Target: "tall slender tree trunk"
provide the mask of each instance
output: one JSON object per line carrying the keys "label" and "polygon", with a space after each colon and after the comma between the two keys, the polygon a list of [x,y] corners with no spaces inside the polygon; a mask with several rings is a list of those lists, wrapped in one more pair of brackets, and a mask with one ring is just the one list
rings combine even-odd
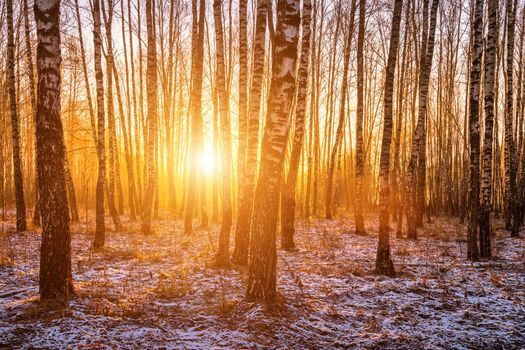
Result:
{"label": "tall slender tree trunk", "polygon": [[224,38],[222,22],[222,8],[221,0],[214,0],[213,4],[216,38],[216,89],[219,99],[219,104],[222,146],[221,159],[222,165],[221,169],[222,179],[222,220],[217,257],[217,266],[229,266],[229,247],[230,233],[232,222],[231,174],[231,129],[229,111],[229,95],[226,88],[226,76],[224,52]]}
{"label": "tall slender tree trunk", "polygon": [[268,103],[268,115],[262,143],[261,161],[255,196],[252,229],[252,238],[250,242],[250,249],[247,298],[253,300],[262,300],[267,303],[274,303],[276,295],[276,230],[278,211],[278,203],[285,151],[289,131],[290,121],[289,116],[292,103],[290,96],[293,96],[295,89],[295,70],[296,66],[298,37],[300,22],[300,0],[279,0],[277,8],[277,26],[273,46],[273,54],[272,75]]}
{"label": "tall slender tree trunk", "polygon": [[[246,156],[247,144],[248,122],[248,45],[247,22],[247,0],[239,0],[239,72],[239,96],[238,106],[239,110],[238,133],[239,140],[238,143],[237,166],[237,176],[239,203],[240,208],[240,199],[243,192],[244,180],[244,175],[246,171]],[[266,0],[261,0],[258,2],[263,2]]]}
{"label": "tall slender tree trunk", "polygon": [[404,122],[404,117],[407,104],[404,104],[405,94],[405,75],[407,67],[407,51],[409,46],[408,37],[410,29],[410,15],[412,11],[412,7],[413,1],[411,0],[407,4],[405,20],[405,28],[403,44],[401,70],[398,76],[399,81],[397,94],[396,121],[394,155],[393,175],[390,180],[392,184],[392,196],[392,213],[395,220],[397,217],[396,238],[402,238],[403,214],[403,189],[401,177],[402,175],[401,144],[402,130]]}
{"label": "tall slender tree trunk", "polygon": [[[139,216],[142,208],[142,188],[140,174],[140,127],[139,119],[140,113],[137,104],[137,97],[135,73],[135,63],[133,37],[131,7],[131,0],[128,0],[128,22],[129,42],[130,58],[131,84],[132,104],[135,123],[134,132],[135,130],[135,152],[136,182],[136,203],[137,213]],[[140,18],[137,24],[139,32],[140,30]],[[132,134],[130,129],[130,139]]]}
{"label": "tall slender tree trunk", "polygon": [[255,28],[255,33],[253,45],[253,57],[252,61],[253,67],[249,100],[246,160],[242,188],[239,196],[240,200],[238,212],[235,239],[235,247],[233,255],[234,262],[241,265],[246,265],[248,257],[248,250],[250,238],[250,226],[252,218],[252,214],[255,182],[257,167],[257,155],[259,143],[259,118],[264,71],[267,16],[268,12],[268,0],[259,0],[257,4],[257,16]]}
{"label": "tall slender tree trunk", "polygon": [[97,109],[97,146],[98,168],[98,174],[96,190],[96,231],[93,245],[95,249],[103,247],[105,243],[105,205],[104,201],[106,169],[105,142],[105,116],[104,93],[104,87],[101,57],[101,49],[102,45],[101,30],[100,4],[99,0],[93,0],[93,10],[94,28],[93,32],[94,44],[94,59],[96,83]]}
{"label": "tall slender tree trunk", "polygon": [[25,204],[23,180],[20,145],[19,118],[17,107],[15,84],[15,51],[14,40],[13,17],[13,0],[7,0],[7,61],[10,109],[12,136],[13,162],[13,167],[16,207],[16,231],[26,231],[26,208]]}
{"label": "tall slender tree trunk", "polygon": [[79,43],[84,81],[85,85],[85,91],[87,98],[89,115],[90,117],[90,122],[93,140],[95,141],[95,144],[97,144],[97,126],[96,126],[94,109],[92,101],[91,92],[88,75],[85,50],[84,46],[83,35],[80,12],[79,7],[78,0],[75,0],[75,9],[77,29],[79,38]]}
{"label": "tall slender tree trunk", "polygon": [[[126,123],[124,110],[123,105],[121,89],[115,65],[113,65],[113,71],[115,78],[115,82],[119,109],[120,121],[122,126],[122,130],[124,141],[124,145],[126,165],[127,169],[128,181],[128,198],[130,210],[130,219],[134,221],[136,218],[136,201],[135,178],[133,163],[133,156],[131,153],[131,135],[128,131]],[[131,122],[129,125],[131,126]]]}
{"label": "tall slender tree trunk", "polygon": [[[27,64],[27,71],[29,83],[30,97],[31,106],[33,121],[36,125],[36,100],[35,79],[31,45],[30,38],[29,11],[28,0],[23,0],[24,27],[25,35],[26,56]],[[39,194],[38,178],[38,174],[35,174],[35,205],[32,222],[36,226],[40,226],[40,218],[41,220],[40,210],[41,206]],[[36,162],[36,155],[35,157],[35,164]]]}
{"label": "tall slender tree trunk", "polygon": [[[190,103],[191,107],[192,128],[191,139],[191,160],[188,191],[187,189],[186,209],[184,223],[184,232],[190,235],[193,231],[192,223],[198,180],[198,159],[202,144],[202,96],[204,33],[205,9],[205,0],[200,0],[200,5],[197,9],[197,0],[192,0],[192,7],[193,14],[192,37],[191,92],[191,99]],[[203,185],[199,188],[203,191]],[[201,203],[201,209],[205,206]]]}
{"label": "tall slender tree trunk", "polygon": [[389,180],[390,164],[390,152],[392,137],[392,132],[393,96],[395,71],[399,41],[400,26],[403,4],[402,0],[395,1],[389,50],[386,69],[384,93],[384,106],[383,137],[381,150],[379,182],[380,192],[380,205],[378,246],[376,260],[376,272],[388,276],[394,276],[395,272],[393,263],[390,257],[390,246],[389,239],[390,231],[389,222],[390,196],[390,184]]}
{"label": "tall slender tree trunk", "polygon": [[37,162],[40,194],[42,201],[42,240],[40,262],[40,295],[42,299],[67,299],[73,291],[73,287],[71,271],[71,242],[65,172],[65,149],[62,122],[60,116],[61,101],[60,96],[61,81],[60,74],[61,55],[60,48],[60,0],[35,0],[34,11],[37,27],[38,44],[37,49],[38,85],[37,120],[36,128],[37,142]]}
{"label": "tall slender tree trunk", "polygon": [[153,0],[146,0],[146,14],[147,36],[147,102],[148,124],[148,142],[147,153],[148,183],[143,208],[143,220],[140,231],[144,234],[148,234],[152,233],[151,224],[151,217],[153,201],[153,197],[157,184],[157,171],[155,161],[155,145],[157,141],[157,73],[156,50],[156,41],[154,27],[155,14],[154,9]]}
{"label": "tall slender tree trunk", "polygon": [[281,247],[286,250],[292,250],[295,246],[293,237],[295,230],[295,210],[296,206],[295,193],[300,158],[303,146],[308,85],[308,67],[310,60],[311,7],[311,0],[304,0],[302,14],[302,41],[296,90],[297,94],[295,117],[295,126],[288,174],[281,196],[281,222],[282,234]]}
{"label": "tall slender tree trunk", "polygon": [[[418,158],[420,158],[421,151],[423,144],[427,140],[424,136],[427,107],[429,79],[432,63],[434,48],[434,41],[437,17],[437,12],[439,4],[439,0],[433,0],[430,15],[430,24],[428,30],[428,38],[423,40],[427,44],[422,46],[421,56],[419,86],[419,106],[417,122],[412,141],[412,149],[407,170],[407,187],[406,191],[408,199],[407,212],[407,237],[411,239],[417,239],[417,209],[416,186],[416,174]],[[428,16],[425,12],[423,16]]]}
{"label": "tall slender tree trunk", "polygon": [[79,223],[80,221],[76,197],[76,193],[73,180],[70,169],[67,152],[67,150],[65,147],[64,152],[65,156],[64,161],[66,185],[69,205],[71,220],[74,223]]}
{"label": "tall slender tree trunk", "polygon": [[346,104],[348,85],[348,76],[350,61],[351,44],[353,36],[354,30],[355,16],[357,0],[353,0],[352,3],[350,13],[349,26],[347,32],[347,37],[345,42],[342,85],[341,98],[341,103],[339,113],[339,117],[335,141],[329,160],[328,167],[327,182],[325,204],[326,202],[325,211],[326,219],[332,219],[333,217],[332,209],[333,193],[333,177],[339,148],[343,137],[344,125],[344,119],[346,111]]}
{"label": "tall slender tree trunk", "polygon": [[[117,165],[118,161],[115,117],[113,98],[113,67],[114,63],[112,38],[113,0],[102,0],[101,4],[104,21],[107,46],[106,64],[107,102],[108,133],[109,139],[109,182],[107,190],[108,206],[116,231],[122,231],[122,226],[115,202],[115,196],[117,172]],[[107,14],[105,8],[104,1],[107,1]]]}
{"label": "tall slender tree trunk", "polygon": [[515,0],[506,0],[507,18],[507,29],[506,72],[506,83],[505,120],[505,200],[505,220],[507,228],[511,230],[511,236],[517,237],[519,226],[516,208],[518,206],[516,202],[516,171],[515,148],[513,134],[513,122],[514,118],[513,105],[513,93],[514,53],[515,31],[515,24],[517,1]]}
{"label": "tall slender tree trunk", "polygon": [[484,74],[485,83],[484,92],[485,126],[483,148],[482,198],[482,202],[479,220],[479,249],[481,258],[491,258],[491,205],[492,187],[493,145],[494,113],[495,67],[495,57],[497,41],[497,22],[498,0],[488,0],[488,30],[486,42]]}
{"label": "tall slender tree trunk", "polygon": [[469,215],[467,239],[468,243],[468,259],[475,261],[479,260],[478,234],[480,201],[479,203],[480,189],[479,163],[480,151],[480,137],[479,112],[480,82],[483,39],[483,0],[476,0],[474,4],[474,20],[471,28],[471,34],[473,37],[470,69],[469,104],[469,136],[470,146],[469,169],[469,192],[468,199]]}
{"label": "tall slender tree trunk", "polygon": [[356,166],[355,203],[354,210],[355,214],[356,230],[356,234],[365,234],[366,232],[363,216],[363,170],[364,166],[363,151],[363,130],[364,108],[364,43],[366,15],[366,0],[360,0],[359,7],[359,24],[357,50],[357,101],[356,124]]}

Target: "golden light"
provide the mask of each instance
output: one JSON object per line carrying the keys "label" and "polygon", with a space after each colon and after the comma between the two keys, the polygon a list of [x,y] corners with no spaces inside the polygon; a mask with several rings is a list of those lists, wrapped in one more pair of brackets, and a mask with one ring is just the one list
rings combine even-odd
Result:
{"label": "golden light", "polygon": [[206,142],[199,156],[199,157],[198,161],[200,169],[204,170],[205,173],[209,174],[213,172],[216,165],[217,159],[216,161],[216,156],[212,147],[210,143]]}

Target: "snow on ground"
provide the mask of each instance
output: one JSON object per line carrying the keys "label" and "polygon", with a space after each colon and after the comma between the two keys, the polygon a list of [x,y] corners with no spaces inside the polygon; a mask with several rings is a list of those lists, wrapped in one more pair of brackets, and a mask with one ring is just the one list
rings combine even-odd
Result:
{"label": "snow on ground", "polygon": [[398,275],[395,279],[376,276],[373,272],[377,235],[375,218],[369,217],[368,236],[355,236],[351,219],[299,221],[296,239],[298,250],[294,252],[279,251],[278,270],[279,303],[271,309],[243,300],[247,269],[216,270],[212,265],[219,227],[208,230],[197,230],[194,236],[184,236],[181,221],[159,220],[154,224],[156,235],[141,236],[138,223],[126,222],[126,232],[108,232],[106,248],[94,254],[90,249],[92,235],[83,224],[73,228],[73,273],[78,296],[65,307],[38,304],[38,272],[40,235],[34,232],[12,233],[13,225],[0,222],[0,349],[63,349],[67,348],[100,349],[304,348],[309,349],[350,348],[383,349],[517,349],[525,348],[525,239],[510,239],[505,231],[498,230],[494,245],[495,260],[472,264],[466,261],[465,228],[454,218],[439,218],[422,230],[418,242],[392,238],[394,261]]}

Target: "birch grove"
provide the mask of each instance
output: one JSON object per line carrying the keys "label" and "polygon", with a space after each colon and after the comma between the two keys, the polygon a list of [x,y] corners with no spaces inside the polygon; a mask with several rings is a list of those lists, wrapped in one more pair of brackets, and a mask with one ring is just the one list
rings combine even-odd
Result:
{"label": "birch grove", "polygon": [[[229,290],[242,290],[242,301],[278,305],[309,297],[311,274],[332,269],[350,279],[360,275],[382,275],[386,284],[420,274],[414,246],[437,270],[461,268],[490,272],[482,283],[502,286],[492,261],[517,267],[525,221],[525,3],[521,0],[386,0],[145,0],[6,0],[0,4],[0,219],[3,237],[23,237],[34,231],[41,263],[37,268],[40,299],[68,301],[80,290],[80,299],[86,295],[86,281],[75,284],[75,276],[104,259],[103,278],[114,261],[134,260],[139,266],[154,255],[151,242],[159,239],[158,248],[174,250],[154,257],[179,269],[171,274],[158,267],[141,265],[140,276],[157,282],[149,291],[186,297],[203,286],[195,281],[213,270],[212,276],[235,276],[235,282],[215,281],[211,296],[219,298],[221,310],[235,308]],[[16,264],[18,245],[0,241],[0,267]],[[72,244],[79,237],[87,237],[85,246]],[[444,244],[454,251],[436,255]],[[454,294],[443,289],[443,301]],[[337,247],[351,245],[341,254]]]}

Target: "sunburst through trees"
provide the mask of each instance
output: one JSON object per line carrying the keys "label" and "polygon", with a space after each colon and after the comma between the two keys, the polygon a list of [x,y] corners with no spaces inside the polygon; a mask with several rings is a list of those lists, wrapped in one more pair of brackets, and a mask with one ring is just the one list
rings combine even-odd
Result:
{"label": "sunburst through trees", "polygon": [[[474,270],[494,257],[509,259],[500,249],[518,245],[525,218],[525,3],[520,0],[391,0],[25,0],[0,2],[0,198],[2,229],[10,238],[34,230],[40,243],[39,298],[66,302],[78,293],[84,299],[90,287],[82,282],[74,289],[76,277],[82,280],[84,258],[103,257],[118,248],[114,240],[124,236],[143,257],[152,238],[180,252],[168,258],[186,264],[203,262],[220,277],[236,270],[237,286],[222,285],[222,291],[242,285],[242,300],[276,306],[291,299],[289,288],[279,288],[291,280],[305,297],[309,287],[300,277],[306,268],[317,269],[325,263],[357,261],[350,248],[344,255],[319,253],[330,239],[371,245],[375,254],[358,261],[367,274],[405,279],[413,272],[403,258],[424,237],[435,247],[457,241],[460,259],[470,261]],[[91,242],[80,254],[71,243],[79,231]],[[286,263],[298,255],[303,267],[287,276]],[[453,235],[434,232],[436,221],[453,229]],[[206,251],[195,251],[199,241],[205,241]],[[167,226],[177,231],[177,239],[166,231]],[[192,252],[199,258],[189,259],[183,252]],[[427,250],[427,260],[437,259]]]}

